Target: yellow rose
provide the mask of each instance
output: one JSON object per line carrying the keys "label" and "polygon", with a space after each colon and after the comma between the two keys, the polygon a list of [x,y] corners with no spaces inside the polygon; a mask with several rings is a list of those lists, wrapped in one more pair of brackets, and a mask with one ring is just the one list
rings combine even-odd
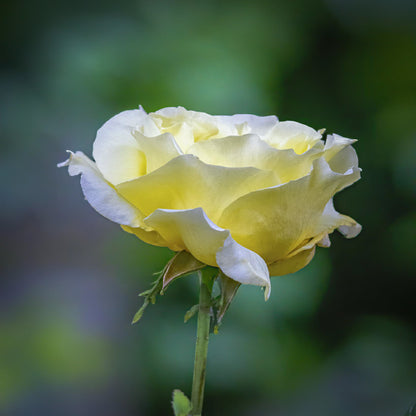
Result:
{"label": "yellow rose", "polygon": [[328,247],[330,243],[328,235],[337,229],[348,238],[355,237],[362,228],[353,219],[337,212],[334,208],[332,199],[334,194],[358,180],[360,176],[357,156],[351,145],[354,141],[337,135],[328,135],[324,142],[320,133],[309,127],[293,121],[279,122],[275,116],[260,117],[251,115],[214,116],[181,108],[167,108],[148,114],[141,107],[115,115],[99,129],[93,147],[94,163],[81,152],[71,153],[69,159],[58,166],[68,166],[69,175],[81,174],[81,186],[86,199],[95,210],[145,242],[177,251],[186,250],[202,263],[220,268],[225,275],[240,283],[264,286],[266,299],[270,292],[270,275],[281,275],[295,272],[309,263],[314,254],[316,245]]}

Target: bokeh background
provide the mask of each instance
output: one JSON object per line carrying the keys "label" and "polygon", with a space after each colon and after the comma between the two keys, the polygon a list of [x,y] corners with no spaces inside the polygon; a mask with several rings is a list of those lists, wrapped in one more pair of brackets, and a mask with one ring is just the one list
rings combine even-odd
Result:
{"label": "bokeh background", "polygon": [[231,1],[80,1],[16,1],[1,5],[0,134],[1,214],[0,347],[0,414],[7,416],[155,416],[171,414],[169,398],[174,387],[190,393],[196,320],[183,324],[183,313],[197,301],[197,279],[191,276],[173,285],[136,327],[129,324],[141,301],[136,295],[145,289],[172,254],[167,250],[148,246],[95,213],[83,199],[78,180],[55,166],[66,158],[65,149],[81,150],[90,155],[96,130],[113,114],[142,105],[148,111],[178,105],[215,114],[252,113],[263,115],[274,114],[356,139],[363,179],[336,197],[336,208],[363,223],[363,233],[352,242],[333,234],[331,249],[320,249],[310,266],[296,274],[273,279],[272,299],[265,304],[260,289],[242,286],[219,333],[210,342],[205,415],[250,416],[401,416],[416,399],[416,195],[416,4],[413,0]]}

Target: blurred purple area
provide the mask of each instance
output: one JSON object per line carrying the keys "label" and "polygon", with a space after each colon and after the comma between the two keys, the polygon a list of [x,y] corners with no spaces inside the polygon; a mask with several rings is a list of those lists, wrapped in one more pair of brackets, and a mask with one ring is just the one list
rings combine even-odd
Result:
{"label": "blurred purple area", "polygon": [[66,158],[65,149],[81,150],[90,155],[96,130],[113,114],[142,104],[148,112],[171,105],[218,114],[249,113],[274,114],[356,139],[364,179],[335,198],[337,209],[357,219],[364,227],[361,236],[349,242],[334,234],[331,249],[320,249],[309,267],[295,274],[273,279],[272,299],[264,304],[261,291],[253,287],[241,288],[219,334],[212,337],[209,352],[205,415],[376,416],[402,415],[416,399],[416,315],[415,208],[416,174],[416,3],[409,1],[270,1],[221,3],[216,1],[96,2],[7,2],[1,15],[0,117],[2,194],[0,207],[1,257],[0,292],[0,416],[92,415],[109,416],[170,415],[170,394],[175,387],[189,394],[192,375],[195,321],[183,322],[183,315],[197,300],[196,277],[180,280],[148,310],[139,325],[129,325],[142,300],[136,296],[146,288],[171,255],[169,250],[148,246],[95,213],[83,199],[78,180],[55,166]]}

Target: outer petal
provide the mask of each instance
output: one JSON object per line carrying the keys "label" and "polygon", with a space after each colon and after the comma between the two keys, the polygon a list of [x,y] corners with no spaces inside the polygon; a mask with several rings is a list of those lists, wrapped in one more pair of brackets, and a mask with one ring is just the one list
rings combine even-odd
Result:
{"label": "outer petal", "polygon": [[231,230],[233,237],[237,242],[261,255],[268,264],[286,257],[303,242],[312,239],[316,234],[316,229],[326,205],[335,193],[359,179],[359,168],[352,168],[344,174],[339,174],[332,171],[323,157],[314,161],[311,174],[295,181],[267,189],[257,191],[242,197],[234,202],[226,209],[217,223],[222,227]]}
{"label": "outer petal", "polygon": [[219,227],[212,222],[201,208],[185,210],[173,210],[159,209],[145,219],[146,224],[158,231],[168,244],[168,247],[175,251],[187,250],[198,260],[206,264],[219,267],[230,278],[244,284],[249,284],[266,287],[265,294],[268,298],[270,291],[270,281],[267,266],[260,256],[235,242],[228,231]]}
{"label": "outer petal", "polygon": [[357,236],[360,232],[362,228],[355,220],[348,216],[341,214],[335,210],[332,197],[327,204],[318,223],[316,224],[315,233],[318,234],[323,232],[330,233],[337,228],[346,238],[353,238]]}
{"label": "outer petal", "polygon": [[168,245],[164,239],[157,231],[149,229],[150,230],[146,229],[150,227],[144,226],[147,228],[135,227],[135,228],[121,224],[121,228],[125,231],[134,235],[144,242],[149,244],[161,247],[167,247]]}
{"label": "outer petal", "polygon": [[68,166],[68,171],[71,176],[81,174],[81,185],[85,198],[95,210],[105,217],[117,223],[134,227],[137,227],[143,224],[143,216],[140,210],[131,204],[121,196],[117,192],[109,182],[105,180],[103,176],[92,161],[81,152],[71,153],[68,160],[58,165],[58,167]]}
{"label": "outer petal", "polygon": [[301,269],[307,265],[311,261],[314,256],[315,252],[315,246],[307,250],[302,250],[297,254],[291,257],[281,260],[279,260],[269,265],[269,271],[271,276],[280,276],[293,273]]}
{"label": "outer petal", "polygon": [[325,146],[325,157],[329,164],[332,170],[339,173],[344,173],[352,167],[358,167],[358,158],[356,153],[353,147],[350,145],[357,141],[356,140],[345,138],[336,134],[332,135],[328,135]]}
{"label": "outer petal", "polygon": [[259,255],[235,242],[230,234],[226,239],[222,248],[218,251],[216,256],[217,264],[224,274],[241,283],[265,286],[265,300],[269,298],[271,289],[269,279],[269,274],[266,263],[264,261]]}
{"label": "outer petal", "polygon": [[251,134],[240,136],[233,136],[212,140],[200,141],[189,148],[188,152],[195,155],[206,163],[219,165],[229,167],[252,167],[275,172],[279,179],[279,183],[285,183],[299,178],[308,174],[311,170],[313,161],[323,155],[323,143],[319,142],[314,145],[311,149],[301,154],[297,154],[293,149],[289,149],[279,150],[272,147],[256,135]]}
{"label": "outer petal", "polygon": [[214,222],[220,216],[225,207],[241,196],[256,190],[272,186],[278,183],[276,176],[273,172],[263,171],[253,168],[229,168],[205,164],[193,155],[183,155],[172,160],[157,170],[147,175],[128,182],[120,183],[116,188],[118,192],[132,204],[139,208],[147,216],[158,208],[179,210],[201,207]]}
{"label": "outer petal", "polygon": [[303,153],[311,148],[317,142],[321,139],[322,135],[310,127],[294,121],[284,121],[278,123],[264,138],[271,146],[280,149],[293,149],[298,154]]}
{"label": "outer petal", "polygon": [[136,139],[133,133],[136,132],[146,136],[156,136],[162,134],[153,121],[141,107],[141,109],[125,111],[115,116],[109,120],[98,130],[93,149],[93,156],[100,171],[107,180],[115,184],[138,177],[146,173],[146,161],[145,156]]}

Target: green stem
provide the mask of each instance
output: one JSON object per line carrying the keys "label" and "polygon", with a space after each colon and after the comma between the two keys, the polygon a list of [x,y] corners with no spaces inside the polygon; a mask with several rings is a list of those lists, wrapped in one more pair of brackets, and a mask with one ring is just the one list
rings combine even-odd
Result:
{"label": "green stem", "polygon": [[192,416],[201,416],[203,403],[205,380],[207,356],[210,325],[210,318],[211,296],[210,291],[203,281],[202,272],[199,272],[200,282],[200,292],[196,342],[194,367],[191,402],[192,404]]}

